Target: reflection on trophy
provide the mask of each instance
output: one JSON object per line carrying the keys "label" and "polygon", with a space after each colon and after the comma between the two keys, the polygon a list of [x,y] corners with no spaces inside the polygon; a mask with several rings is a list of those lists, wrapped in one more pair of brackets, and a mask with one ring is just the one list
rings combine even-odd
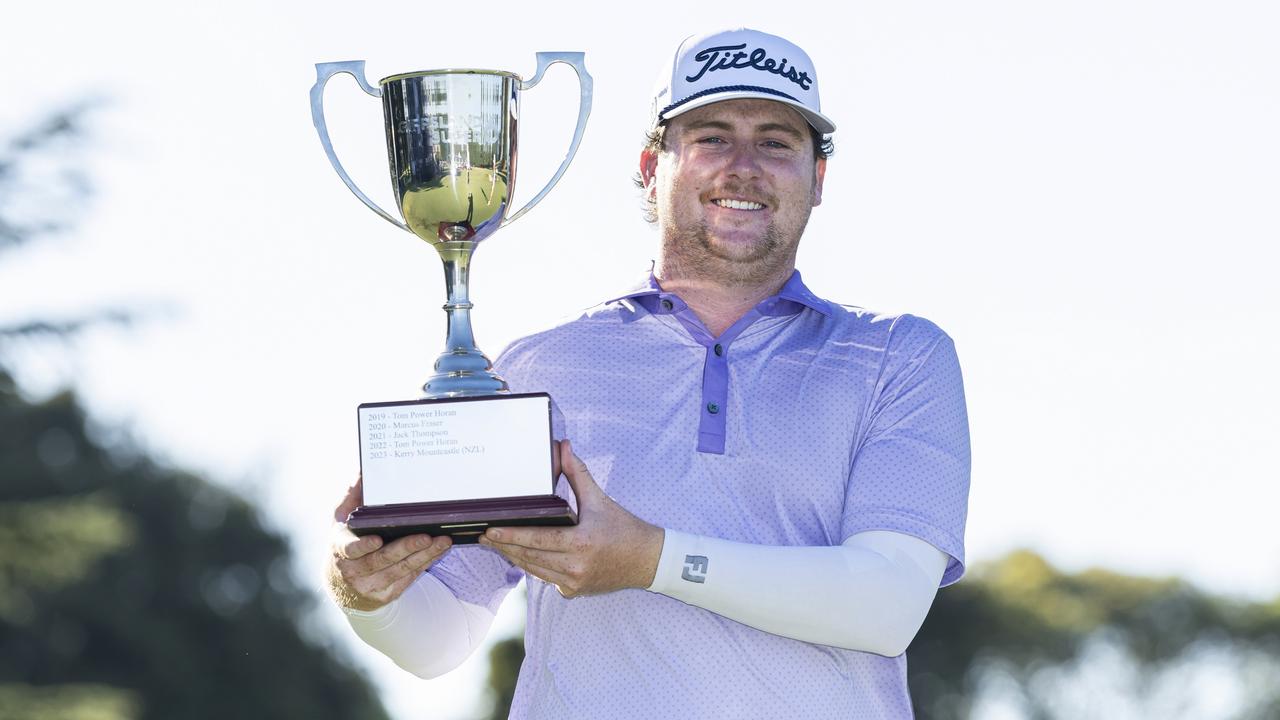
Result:
{"label": "reflection on trophy", "polygon": [[[311,91],[312,117],[325,151],[336,172],[361,201],[389,222],[433,244],[446,271],[447,343],[423,389],[423,399],[362,404],[357,408],[364,504],[350,515],[348,526],[358,534],[376,533],[387,539],[413,533],[448,534],[458,543],[475,542],[489,525],[564,525],[576,523],[576,514],[553,490],[558,473],[551,433],[551,398],[545,393],[510,393],[505,381],[493,372],[489,359],[476,347],[471,327],[468,285],[471,260],[477,244],[536,205],[559,180],[576,154],[590,110],[592,82],[579,52],[537,53],[537,72],[527,83],[514,73],[482,70],[433,70],[389,76],[373,88],[364,77],[364,61],[317,64],[317,80]],[[547,185],[520,210],[508,213],[515,183],[520,92],[536,85],[552,63],[572,65],[580,79],[581,97],[577,126],[567,155]],[[365,92],[382,100],[391,178],[401,217],[395,217],[370,200],[353,182],[333,152],[323,112],[323,92],[328,79],[339,73],[351,73]]]}

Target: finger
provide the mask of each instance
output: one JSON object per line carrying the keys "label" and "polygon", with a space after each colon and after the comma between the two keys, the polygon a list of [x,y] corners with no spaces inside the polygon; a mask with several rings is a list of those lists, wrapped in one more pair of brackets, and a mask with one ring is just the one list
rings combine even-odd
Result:
{"label": "finger", "polygon": [[396,563],[413,553],[429,547],[432,537],[423,535],[411,535],[386,543],[379,538],[372,545],[372,549],[359,553],[368,546],[356,546],[360,549],[354,552],[349,551],[350,558],[343,559],[341,555],[342,548],[335,548],[335,555],[338,559],[338,567],[343,576],[352,579],[374,574]]}
{"label": "finger", "polygon": [[575,587],[572,581],[551,571],[542,571],[535,568],[533,571],[527,571],[532,577],[554,586],[563,597],[570,598],[582,593],[578,590],[570,589]]}
{"label": "finger", "polygon": [[493,546],[500,552],[514,565],[520,568],[530,575],[545,582],[561,587],[574,586],[574,581],[568,575],[553,567],[545,566],[516,555],[513,549],[510,554],[502,548]]}
{"label": "finger", "polygon": [[344,527],[338,533],[338,537],[334,544],[334,555],[343,560],[355,560],[363,557],[381,548],[384,542],[378,535],[356,536]]}
{"label": "finger", "polygon": [[570,442],[568,439],[562,441],[560,446],[561,464],[564,474],[569,481],[580,506],[586,498],[596,497],[600,491],[584,462],[573,453]]}
{"label": "finger", "polygon": [[362,504],[362,476],[358,476],[356,482],[348,488],[344,498],[335,509],[334,516],[335,521],[345,524],[351,512]]}
{"label": "finger", "polygon": [[387,603],[395,600],[399,597],[414,583],[423,575],[419,572],[405,575],[383,591],[382,596]]}
{"label": "finger", "polygon": [[385,604],[395,599],[410,585],[419,578],[432,562],[426,561],[412,568],[406,568],[404,572],[395,574],[383,573],[361,578],[354,583],[361,597],[381,604]]}
{"label": "finger", "polygon": [[448,537],[441,537],[432,542],[426,548],[409,554],[393,564],[365,578],[363,584],[371,592],[375,592],[385,597],[385,592],[400,581],[408,578],[410,582],[427,569],[447,551],[450,545]]}
{"label": "finger", "polygon": [[361,568],[358,574],[369,575],[379,572],[393,566],[418,552],[431,549],[434,541],[443,538],[447,541],[447,537],[435,538],[428,535],[419,534],[402,537],[386,545],[381,549],[358,559]]}
{"label": "finger", "polygon": [[519,545],[493,542],[485,540],[485,544],[497,550],[510,560],[522,566],[528,564],[558,572],[567,575],[570,563],[574,560],[566,553],[543,550]]}
{"label": "finger", "polygon": [[481,540],[491,542],[557,552],[564,552],[572,547],[571,531],[567,529],[555,528],[513,527],[492,528],[486,530]]}

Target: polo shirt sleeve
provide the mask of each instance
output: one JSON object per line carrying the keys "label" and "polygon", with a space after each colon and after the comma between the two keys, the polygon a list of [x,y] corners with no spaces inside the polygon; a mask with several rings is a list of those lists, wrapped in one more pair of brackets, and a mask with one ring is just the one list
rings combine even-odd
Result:
{"label": "polo shirt sleeve", "polygon": [[496,615],[505,596],[524,576],[523,570],[510,564],[505,558],[491,548],[476,544],[452,547],[441,559],[431,566],[428,572],[442,582],[459,600],[485,608]]}
{"label": "polo shirt sleeve", "polygon": [[868,530],[886,530],[904,533],[925,540],[950,557],[939,587],[957,582],[964,573],[964,538],[971,464],[968,424],[961,372],[952,339],[930,321],[905,314],[893,322],[886,343],[886,351],[866,427],[857,444],[846,493],[842,527],[843,539]]}

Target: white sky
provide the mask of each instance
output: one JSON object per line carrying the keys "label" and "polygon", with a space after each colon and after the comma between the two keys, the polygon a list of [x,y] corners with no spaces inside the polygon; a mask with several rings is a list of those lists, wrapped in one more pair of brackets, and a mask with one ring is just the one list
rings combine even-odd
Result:
{"label": "white sky", "polygon": [[[488,67],[531,74],[537,50],[584,50],[596,84],[595,108],[578,159],[542,205],[486,243],[475,264],[475,325],[480,345],[493,357],[511,339],[598,301],[645,269],[655,246],[631,182],[655,70],[684,35],[737,22],[783,34],[808,49],[818,66],[825,111],[839,126],[823,204],[813,216],[797,262],[811,288],[836,301],[930,317],[955,338],[966,380],[974,454],[967,544],[971,564],[1028,545],[1069,570],[1099,564],[1130,573],[1182,575],[1211,590],[1260,598],[1280,594],[1280,537],[1271,524],[1280,495],[1277,448],[1280,348],[1272,326],[1280,303],[1273,280],[1280,237],[1280,9],[1266,2],[1019,2],[1012,0],[789,7],[773,2],[639,4],[610,12],[597,3],[366,3],[121,4],[48,2],[6,10],[0,29],[0,138],[87,94],[109,98],[82,153],[97,193],[82,206],[76,232],[0,259],[0,323],[124,305],[153,313],[137,330],[92,332],[70,360],[60,351],[23,356],[23,378],[41,390],[72,380],[97,417],[128,426],[156,453],[248,492],[291,537],[307,579],[318,577],[332,504],[357,469],[356,403],[414,397],[443,341],[443,281],[435,253],[362,207],[330,169],[311,126],[307,98],[316,62],[365,58],[370,79],[432,67]],[[424,684],[358,644],[333,608],[324,615],[380,684],[396,718],[458,717],[478,701],[485,670],[483,652],[450,676]],[[573,73],[561,66],[524,98],[519,197],[531,197],[564,154],[575,114]],[[390,207],[379,104],[343,75],[329,86],[330,125],[340,156],[366,192]],[[515,631],[521,608],[509,601],[496,637]]]}

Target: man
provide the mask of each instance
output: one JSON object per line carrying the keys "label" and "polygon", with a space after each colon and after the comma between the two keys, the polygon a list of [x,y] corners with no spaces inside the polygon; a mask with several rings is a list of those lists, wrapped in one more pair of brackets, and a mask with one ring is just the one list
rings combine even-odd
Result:
{"label": "man", "polygon": [[[330,584],[358,634],[408,669],[429,678],[454,668],[478,645],[506,591],[527,575],[529,599],[525,652],[512,718],[910,718],[904,650],[922,623],[938,587],[957,581],[963,572],[963,536],[969,480],[968,430],[960,373],[951,339],[927,320],[881,316],[823,301],[808,291],[793,268],[796,250],[811,210],[821,202],[831,121],[820,113],[817,74],[805,52],[786,40],[749,29],[689,38],[680,46],[655,98],[651,142],[640,156],[640,178],[662,238],[658,259],[644,285],[569,322],[513,343],[496,363],[515,390],[549,390],[563,413],[561,463],[581,516],[573,528],[490,528],[478,546],[449,550],[448,538],[410,537],[388,544],[343,533],[335,545]],[[357,484],[336,512],[340,522],[359,500]]]}

